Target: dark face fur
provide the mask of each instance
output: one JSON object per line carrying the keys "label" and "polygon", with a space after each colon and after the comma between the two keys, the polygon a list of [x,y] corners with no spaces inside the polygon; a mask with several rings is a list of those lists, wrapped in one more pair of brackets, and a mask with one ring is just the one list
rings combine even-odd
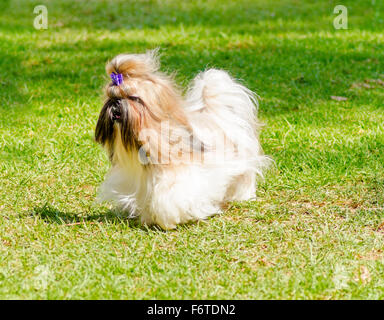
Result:
{"label": "dark face fur", "polygon": [[139,123],[137,123],[137,116],[134,115],[137,113],[132,111],[138,109],[133,106],[137,103],[133,101],[128,102],[124,99],[108,99],[105,103],[100,113],[95,131],[95,138],[98,143],[108,147],[111,159],[113,155],[113,146],[116,134],[120,134],[123,145],[127,148],[139,148],[138,141],[136,138],[138,133],[137,130]]}

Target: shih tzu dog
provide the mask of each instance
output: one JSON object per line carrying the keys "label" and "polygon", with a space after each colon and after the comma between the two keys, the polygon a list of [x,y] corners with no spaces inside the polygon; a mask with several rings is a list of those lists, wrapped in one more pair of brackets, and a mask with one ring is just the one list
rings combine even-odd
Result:
{"label": "shih tzu dog", "polygon": [[222,211],[228,202],[233,201],[249,200],[255,197],[257,175],[261,176],[270,159],[263,154],[259,139],[259,123],[257,119],[257,102],[255,94],[229,76],[226,71],[211,69],[197,75],[184,96],[180,92],[170,77],[159,71],[159,64],[156,51],[150,51],[144,54],[120,54],[107,64],[106,70],[112,81],[106,87],[106,101],[100,113],[95,132],[96,141],[103,145],[107,151],[111,162],[111,169],[101,187],[99,200],[112,200],[120,210],[126,211],[132,217],[139,217],[142,223],[149,225],[155,224],[164,229],[173,229],[178,224],[204,219]]}

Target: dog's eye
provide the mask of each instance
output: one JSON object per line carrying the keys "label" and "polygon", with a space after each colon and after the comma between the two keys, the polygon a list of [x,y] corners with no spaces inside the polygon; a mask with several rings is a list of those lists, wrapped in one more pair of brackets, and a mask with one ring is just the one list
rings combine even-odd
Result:
{"label": "dog's eye", "polygon": [[133,96],[131,95],[127,97],[129,100],[134,101],[139,103],[144,107],[146,106],[144,102],[140,97],[136,96]]}

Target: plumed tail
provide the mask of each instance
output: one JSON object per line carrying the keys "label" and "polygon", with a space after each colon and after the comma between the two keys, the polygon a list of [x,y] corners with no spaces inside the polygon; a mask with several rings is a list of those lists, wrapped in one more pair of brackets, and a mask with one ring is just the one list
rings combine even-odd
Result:
{"label": "plumed tail", "polygon": [[236,81],[226,72],[222,70],[211,69],[199,74],[193,81],[187,94],[187,101],[186,110],[190,118],[191,123],[201,139],[209,146],[209,141],[212,135],[222,133],[231,143],[235,149],[242,151],[242,156],[236,160],[237,164],[243,167],[247,166],[257,174],[262,175],[263,168],[267,167],[270,160],[263,153],[259,140],[259,132],[261,125],[257,118],[258,103],[256,94]]}

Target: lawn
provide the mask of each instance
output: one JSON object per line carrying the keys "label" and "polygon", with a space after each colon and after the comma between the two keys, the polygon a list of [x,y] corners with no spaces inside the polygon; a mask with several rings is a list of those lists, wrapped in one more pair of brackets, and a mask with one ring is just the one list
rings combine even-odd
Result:
{"label": "lawn", "polygon": [[[0,299],[348,299],[384,299],[384,3],[378,0],[322,1],[298,0],[268,1],[149,1],[1,0],[0,8]],[[112,212],[109,204],[95,204],[95,196],[109,165],[106,154],[94,140],[94,129],[103,100],[102,89],[107,80],[104,64],[115,55],[124,52],[140,52],[161,47],[163,71],[174,72],[178,83],[184,87],[200,70],[210,67],[224,68],[260,95],[260,118],[265,124],[261,137],[264,151],[276,161],[258,188],[256,201],[232,204],[226,213],[203,222],[182,226],[167,232],[145,227]],[[47,30],[35,30],[33,8],[41,3],[48,7],[49,25]],[[344,4],[348,9],[348,30],[336,30],[333,26],[335,4]]]}

